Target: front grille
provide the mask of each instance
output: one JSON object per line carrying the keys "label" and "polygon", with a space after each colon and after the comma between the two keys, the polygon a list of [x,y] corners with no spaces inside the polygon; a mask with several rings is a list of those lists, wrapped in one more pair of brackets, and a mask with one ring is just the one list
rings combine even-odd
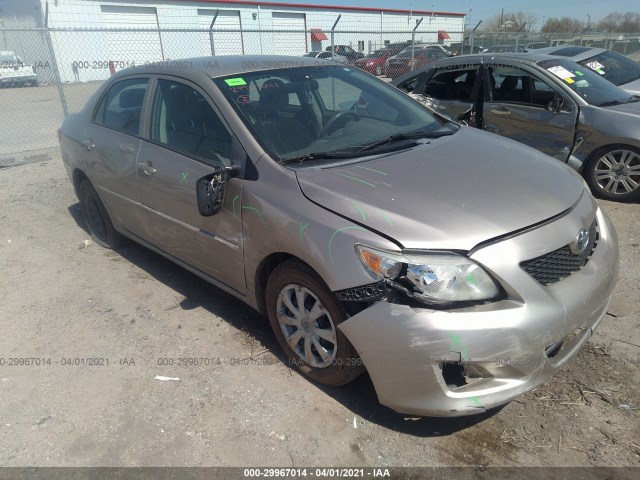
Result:
{"label": "front grille", "polygon": [[541,284],[545,286],[553,284],[565,278],[584,267],[587,263],[592,255],[597,245],[598,239],[598,233],[596,220],[594,220],[589,230],[589,241],[584,251],[579,254],[574,254],[568,245],[536,258],[521,262],[520,265],[524,270]]}

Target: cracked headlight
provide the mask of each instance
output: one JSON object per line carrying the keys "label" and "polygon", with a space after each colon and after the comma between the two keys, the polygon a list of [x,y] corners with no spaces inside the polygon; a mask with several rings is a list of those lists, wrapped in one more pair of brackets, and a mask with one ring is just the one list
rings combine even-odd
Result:
{"label": "cracked headlight", "polygon": [[393,286],[397,286],[406,293],[426,303],[436,303],[489,300],[497,297],[500,291],[494,280],[482,267],[466,257],[453,253],[428,252],[408,253],[399,253],[387,252],[356,244],[356,253],[366,269],[381,279],[385,279]]}

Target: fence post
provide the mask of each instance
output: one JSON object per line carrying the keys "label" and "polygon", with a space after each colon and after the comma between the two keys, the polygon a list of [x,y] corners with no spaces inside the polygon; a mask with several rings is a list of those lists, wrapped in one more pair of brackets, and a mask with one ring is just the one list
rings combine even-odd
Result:
{"label": "fence post", "polygon": [[216,21],[218,16],[219,10],[216,10],[209,29],[209,37],[210,43],[211,55],[214,56],[215,54],[213,30],[215,22]]}
{"label": "fence post", "polygon": [[412,71],[415,67],[414,68],[415,52],[415,33],[417,29],[422,22],[423,21],[423,17],[421,17],[417,22],[416,20],[416,24],[412,31],[412,45],[411,56],[410,71]]}
{"label": "fence post", "polygon": [[45,5],[46,11],[45,9],[44,27],[43,32],[44,38],[49,54],[51,58],[54,77],[60,99],[64,117],[68,116],[68,107],[62,84],[60,73],[58,67],[57,60],[51,39],[50,30],[48,26],[48,1]]}
{"label": "fence post", "polygon": [[337,18],[331,29],[331,46],[332,58],[333,60],[335,56],[334,53],[334,31],[341,17],[341,13]]}

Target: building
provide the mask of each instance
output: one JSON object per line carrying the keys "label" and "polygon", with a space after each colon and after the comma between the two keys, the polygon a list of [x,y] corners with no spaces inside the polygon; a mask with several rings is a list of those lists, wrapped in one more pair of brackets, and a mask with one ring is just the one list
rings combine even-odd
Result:
{"label": "building", "polygon": [[462,42],[465,14],[461,13],[402,10],[307,4],[255,2],[244,0],[159,0],[0,0],[5,19],[5,26],[47,26],[50,30],[51,46],[43,45],[36,36],[33,41],[19,43],[13,34],[15,45],[6,45],[6,50],[22,51],[23,61],[34,63],[46,54],[54,52],[62,81],[91,80],[106,78],[112,70],[139,63],[209,55],[278,54],[299,56],[309,51],[323,50],[333,42],[367,53],[388,43],[411,40],[416,23],[422,19],[414,35],[415,42],[438,43]]}

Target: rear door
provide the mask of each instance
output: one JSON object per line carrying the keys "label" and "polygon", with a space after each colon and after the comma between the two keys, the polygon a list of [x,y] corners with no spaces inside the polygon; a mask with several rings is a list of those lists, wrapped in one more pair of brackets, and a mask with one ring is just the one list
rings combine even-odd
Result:
{"label": "rear door", "polygon": [[[500,66],[490,67],[486,71],[490,76],[491,92],[484,102],[483,118],[486,130],[512,139],[530,146],[564,162],[567,161],[573,147],[578,110],[577,105],[557,87],[545,78],[534,73],[524,66],[512,66],[502,61]],[[553,111],[550,105],[558,95],[564,102],[564,107],[559,111]]]}
{"label": "rear door", "polygon": [[144,216],[138,184],[136,162],[141,144],[140,134],[143,105],[148,92],[149,77],[140,76],[125,78],[114,83],[102,96],[90,122],[83,132],[82,147],[88,160],[88,175],[97,190],[113,221],[136,235],[141,234]]}
{"label": "rear door", "polygon": [[156,247],[240,292],[245,294],[241,210],[241,180],[236,178],[229,180],[225,187],[224,207],[216,216],[202,217],[197,209],[196,184],[197,180],[231,164],[234,156],[244,162],[244,156],[236,153],[240,147],[206,93],[194,84],[176,77],[161,77],[156,80],[150,106],[150,121],[142,143],[137,163],[142,201],[148,213],[148,225],[145,238]]}
{"label": "rear door", "polygon": [[468,62],[460,65],[452,65],[445,68],[439,68],[434,71],[428,70],[408,79],[397,86],[406,92],[425,97],[429,106],[438,112],[454,120],[469,111],[474,103],[473,95],[480,65]]}

